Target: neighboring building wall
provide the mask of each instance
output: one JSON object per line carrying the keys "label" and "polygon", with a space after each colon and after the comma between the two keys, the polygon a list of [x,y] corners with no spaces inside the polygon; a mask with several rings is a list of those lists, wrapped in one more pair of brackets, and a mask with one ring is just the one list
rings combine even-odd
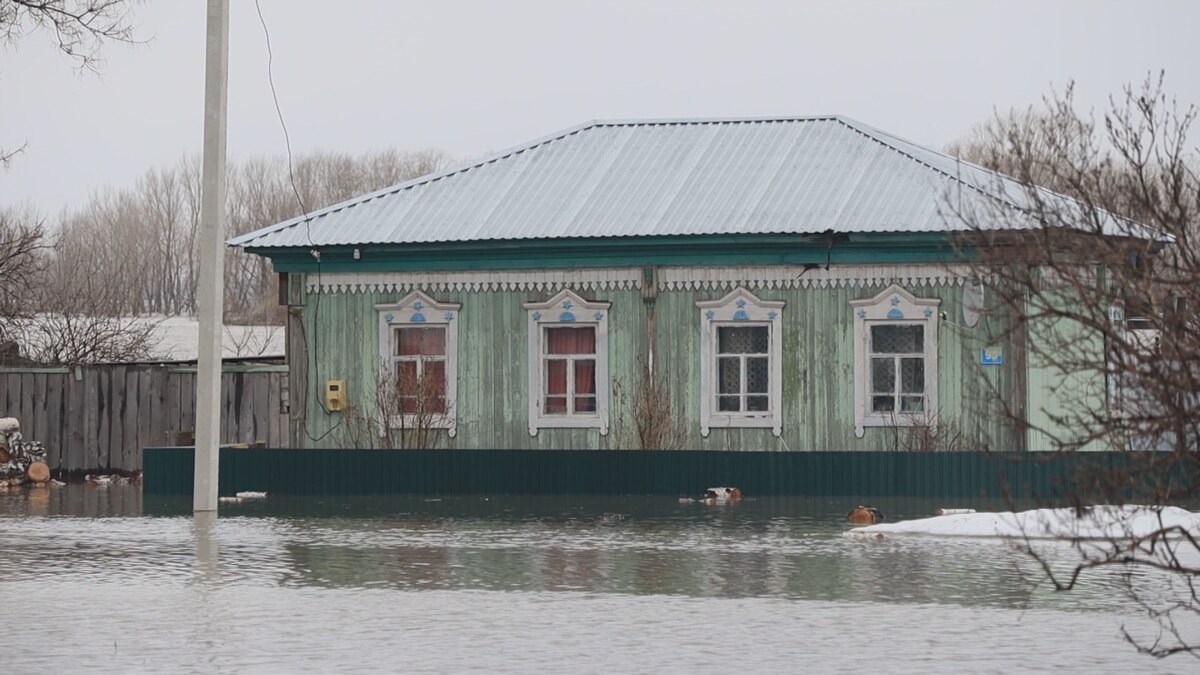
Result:
{"label": "neighboring building wall", "polygon": [[[1030,427],[1027,436],[1028,449],[1043,451],[1076,450],[1121,450],[1125,444],[1119,439],[1090,438],[1098,424],[1108,416],[1108,401],[1105,374],[1098,370],[1074,370],[1066,373],[1062,363],[1050,363],[1048,359],[1039,357],[1039,348],[1033,347],[1029,358],[1028,379],[1028,418]],[[1104,363],[1104,337],[1086,329],[1077,322],[1067,319],[1039,319],[1030,323],[1028,340],[1071,351],[1066,363]]]}
{"label": "neighboring building wall", "polygon": [[[840,450],[886,450],[907,442],[892,428],[867,428],[862,439],[855,436],[853,314],[851,300],[873,297],[892,283],[869,274],[860,281],[837,279],[838,267],[830,271],[808,270],[811,288],[795,281],[805,270],[714,268],[707,283],[670,283],[659,280],[652,314],[641,289],[626,282],[576,283],[567,272],[560,282],[526,290],[499,290],[462,284],[428,283],[417,287],[439,302],[459,303],[457,432],[452,439],[443,434],[439,447],[488,448],[614,448],[633,437],[628,404],[647,358],[649,325],[654,325],[654,370],[669,387],[673,409],[685,427],[687,448],[783,451]],[[722,298],[748,276],[758,278],[745,285],[761,300],[782,302],[782,435],[776,438],[771,429],[713,429],[706,439],[700,432],[700,311],[695,302]],[[528,316],[524,304],[548,299],[567,286],[584,298],[612,303],[608,315],[609,375],[615,389],[627,392],[624,401],[614,395],[608,435],[593,429],[543,429],[531,437],[528,428]],[[379,285],[301,293],[293,281],[292,302],[302,302],[308,354],[307,433],[298,435],[302,445],[331,447],[372,444],[378,440],[347,432],[350,426],[339,413],[327,414],[321,407],[326,379],[346,379],[350,406],[361,405],[364,388],[374,387],[379,358],[378,304],[396,302],[408,294],[412,287]],[[1012,358],[1003,365],[980,365],[981,348],[1010,355],[1011,348],[988,337],[1006,333],[1003,317],[987,316],[974,328],[960,328],[962,289],[954,279],[921,277],[936,266],[912,266],[913,273],[895,281],[918,298],[937,298],[948,319],[939,324],[938,373],[942,427],[937,442],[950,442],[961,433],[961,449],[1012,450],[1012,423],[1002,417],[997,396],[1010,397]],[[611,279],[640,278],[639,269],[607,270]],[[292,353],[293,379],[304,368]],[[377,277],[414,280],[414,274]]]}

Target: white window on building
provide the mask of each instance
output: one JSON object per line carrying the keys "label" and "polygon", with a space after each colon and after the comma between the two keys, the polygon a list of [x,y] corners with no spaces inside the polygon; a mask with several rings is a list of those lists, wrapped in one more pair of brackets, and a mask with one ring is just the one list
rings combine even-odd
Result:
{"label": "white window on building", "polygon": [[850,301],[854,311],[855,371],[854,383],[855,433],[861,439],[866,427],[916,423],[931,424],[935,422],[938,408],[937,383],[938,298],[920,299],[894,284],[872,298]]}
{"label": "white window on building", "polygon": [[697,302],[701,317],[701,433],[707,437],[713,427],[769,427],[777,437],[782,432],[782,334],[781,313],[785,303],[781,301],[762,301],[744,288],[739,288],[719,300]]}
{"label": "white window on building", "polygon": [[524,305],[528,313],[529,343],[529,433],[535,436],[540,428],[597,428],[603,436],[608,430],[609,389],[608,372],[608,315],[610,303],[587,301],[569,290],[564,290],[546,302],[528,303]]}
{"label": "white window on building", "polygon": [[423,428],[447,429],[450,437],[456,434],[457,350],[457,320],[461,304],[439,303],[423,293],[415,291],[398,302],[378,305],[381,372],[375,398],[392,410],[386,411],[389,427],[410,429]]}

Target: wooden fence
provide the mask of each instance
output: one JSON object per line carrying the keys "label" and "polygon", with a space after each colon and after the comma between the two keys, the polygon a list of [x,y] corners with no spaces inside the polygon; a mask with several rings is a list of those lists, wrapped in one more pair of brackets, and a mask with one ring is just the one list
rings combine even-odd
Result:
{"label": "wooden fence", "polygon": [[[20,421],[23,439],[41,441],[47,449],[51,468],[58,474],[140,470],[143,447],[189,444],[194,429],[196,366],[152,364],[102,365],[63,368],[0,368],[0,417],[15,417]],[[269,447],[288,445],[289,386],[286,365],[226,364],[222,373],[221,443],[251,443],[264,440]]]}

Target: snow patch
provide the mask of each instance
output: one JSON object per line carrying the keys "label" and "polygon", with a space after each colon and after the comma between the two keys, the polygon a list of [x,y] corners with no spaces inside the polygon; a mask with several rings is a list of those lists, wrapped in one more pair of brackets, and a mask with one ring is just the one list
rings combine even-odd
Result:
{"label": "snow patch", "polygon": [[[155,322],[155,344],[152,350],[151,359],[189,361],[198,359],[199,324],[197,318],[186,316],[171,316],[167,317],[146,317],[144,321]],[[283,326],[225,325],[222,336],[222,358],[253,357],[283,357],[285,333]]]}
{"label": "snow patch", "polygon": [[[1074,508],[1029,510],[1023,512],[977,513],[956,514],[859,527],[845,532],[843,536],[875,538],[879,536],[896,535],[958,537],[1100,540],[1141,538],[1160,530],[1178,528],[1200,538],[1200,515],[1181,508],[1136,505],[1114,506],[1091,506],[1078,513]],[[1173,536],[1181,536],[1181,531],[1174,531]]]}

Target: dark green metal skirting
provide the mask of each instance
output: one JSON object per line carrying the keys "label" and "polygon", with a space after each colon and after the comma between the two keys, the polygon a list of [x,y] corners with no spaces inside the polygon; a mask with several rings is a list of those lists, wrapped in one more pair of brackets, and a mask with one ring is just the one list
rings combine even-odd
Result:
{"label": "dark green metal skirting", "polygon": [[[222,448],[220,460],[220,495],[249,490],[296,495],[464,494],[606,494],[697,495],[710,486],[738,486],[747,495],[919,497],[1063,498],[1076,494],[1080,479],[1111,474],[1116,466],[1128,471],[1132,456],[1126,453],[1080,453],[1062,456],[1038,453],[750,452],[698,451],[506,450],[415,450]],[[191,495],[193,475],[193,448],[147,448],[144,453],[144,493],[151,495]]]}

